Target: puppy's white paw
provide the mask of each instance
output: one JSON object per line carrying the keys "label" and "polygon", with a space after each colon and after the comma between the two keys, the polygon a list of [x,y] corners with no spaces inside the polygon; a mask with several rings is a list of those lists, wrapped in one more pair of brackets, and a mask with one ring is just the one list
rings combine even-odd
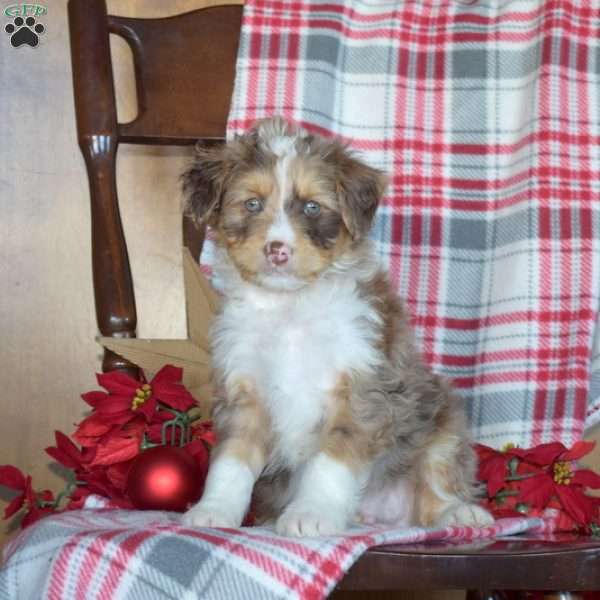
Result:
{"label": "puppy's white paw", "polygon": [[296,504],[293,503],[285,510],[276,523],[276,532],[282,535],[299,537],[324,536],[340,534],[344,532],[347,526],[346,518],[342,511],[336,512],[329,507],[310,505],[300,503]]}
{"label": "puppy's white paw", "polygon": [[210,502],[203,503],[202,501],[183,514],[181,521],[184,526],[189,527],[235,528],[241,526],[241,520],[238,515],[229,510],[225,507],[216,503]]}
{"label": "puppy's white paw", "polygon": [[465,503],[459,503],[451,506],[442,513],[438,519],[436,524],[441,527],[454,526],[487,527],[493,524],[494,519],[489,512],[477,504]]}

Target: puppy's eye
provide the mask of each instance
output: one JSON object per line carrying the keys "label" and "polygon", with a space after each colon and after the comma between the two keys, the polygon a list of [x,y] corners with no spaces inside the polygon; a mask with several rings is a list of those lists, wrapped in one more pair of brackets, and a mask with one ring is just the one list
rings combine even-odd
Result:
{"label": "puppy's eye", "polygon": [[248,212],[255,213],[261,212],[263,209],[263,203],[261,199],[257,198],[251,198],[245,201],[245,206]]}
{"label": "puppy's eye", "polygon": [[318,216],[321,210],[321,206],[316,202],[312,201],[308,201],[304,203],[303,212],[306,216],[313,217]]}

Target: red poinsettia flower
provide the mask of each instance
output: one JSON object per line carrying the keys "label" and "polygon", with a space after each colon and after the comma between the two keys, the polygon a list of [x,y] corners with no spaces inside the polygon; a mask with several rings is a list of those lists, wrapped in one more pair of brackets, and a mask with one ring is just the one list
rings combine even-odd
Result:
{"label": "red poinsettia flower", "polygon": [[25,475],[17,468],[10,465],[0,466],[0,484],[11,489],[21,493],[14,498],[5,509],[4,518],[8,518],[22,508],[28,495],[32,493],[31,486],[31,477]]}
{"label": "red poinsettia flower", "polygon": [[93,419],[89,418],[81,423],[79,434],[85,436],[87,428],[91,428],[95,431],[113,425],[122,425],[140,414],[144,416],[147,422],[152,420],[159,402],[164,405],[183,412],[195,404],[195,400],[181,382],[182,376],[182,369],[168,365],[160,370],[150,382],[139,381],[124,373],[116,371],[97,375],[98,384],[106,389],[108,393],[99,391],[90,392],[82,395],[83,399],[94,408]]}
{"label": "red poinsettia flower", "polygon": [[56,447],[46,447],[45,452],[59,463],[69,469],[78,470],[86,463],[86,454],[79,449],[65,434],[59,431],[55,431],[55,435]]}
{"label": "red poinsettia flower", "polygon": [[553,442],[541,444],[532,448],[524,449],[516,447],[512,449],[513,454],[520,457],[524,461],[534,465],[545,466],[549,466],[558,461],[575,461],[580,459],[591,452],[595,446],[595,442],[591,441],[577,441],[570,450],[563,444],[559,442]]}
{"label": "red poinsettia flower", "polygon": [[600,489],[600,476],[590,470],[574,468],[573,463],[589,453],[595,444],[591,442],[578,442],[569,449],[559,442],[553,442],[526,449],[510,447],[503,452],[478,444],[476,448],[480,460],[478,478],[487,484],[487,497],[481,503],[498,518],[516,516],[524,514],[551,518],[560,530],[570,530],[589,531],[600,518],[600,498],[586,495],[586,488]]}
{"label": "red poinsettia flower", "polygon": [[[56,447],[46,448],[46,452],[59,463],[74,471],[78,485],[68,496],[69,500],[65,508],[69,510],[82,508],[87,497],[94,492],[111,499],[118,505],[120,501],[127,502],[126,507],[130,506],[124,495],[126,473],[134,456],[138,455],[143,427],[143,420],[136,425],[126,424],[124,431],[117,436],[111,435],[112,439],[108,439],[107,443],[92,447],[85,447],[81,450],[65,435],[59,431],[55,431]],[[114,462],[128,456],[131,457],[123,462]]]}
{"label": "red poinsettia flower", "polygon": [[546,467],[543,471],[521,482],[519,500],[539,509],[546,508],[552,499],[557,499],[562,509],[579,525],[587,525],[596,517],[598,509],[596,500],[584,493],[585,488],[600,489],[600,476],[589,469],[573,469],[573,462],[588,454],[594,446],[593,442],[580,441],[576,443],[571,449],[567,449],[562,443],[545,444],[523,452],[523,460],[527,460]]}
{"label": "red poinsettia flower", "polygon": [[489,496],[494,497],[500,490],[506,486],[506,478],[509,472],[509,462],[514,458],[519,457],[519,448],[508,446],[502,450],[497,450],[481,444],[475,444],[475,449],[479,459],[477,475],[478,480],[486,482],[487,490]]}
{"label": "red poinsettia flower", "polygon": [[76,430],[73,434],[73,438],[84,448],[90,448],[96,446],[101,438],[115,428],[124,425],[137,416],[133,412],[129,411],[114,415],[108,415],[101,413],[93,413],[81,421]]}
{"label": "red poinsettia flower", "polygon": [[166,422],[173,421],[167,428],[167,438],[164,442],[170,444],[183,444],[182,448],[202,466],[205,476],[208,469],[210,447],[216,442],[211,422],[189,425],[195,416],[188,410],[196,405],[195,400],[182,384],[182,369],[166,365],[149,383],[145,379],[138,381],[120,372],[97,375],[98,383],[106,390],[85,393],[81,396],[94,410],[80,423],[72,437],[80,447],[62,432],[55,431],[55,446],[46,447],[47,454],[74,474],[73,481],[55,498],[50,490],[33,491],[31,478],[13,466],[0,466],[0,483],[18,492],[5,510],[5,519],[24,509],[23,527],[50,513],[82,508],[89,495],[96,494],[108,499],[112,507],[133,508],[126,492],[129,472],[132,464],[145,447],[145,442],[163,443],[162,430]]}
{"label": "red poinsettia flower", "polygon": [[90,467],[98,466],[102,465],[107,466],[122,462],[128,461],[136,456],[140,451],[146,425],[142,418],[137,418],[122,426],[113,428],[99,440],[93,457],[89,462]]}
{"label": "red poinsettia flower", "polygon": [[5,519],[9,518],[24,507],[27,509],[20,525],[24,528],[38,520],[44,516],[54,511],[54,507],[44,505],[54,502],[54,494],[49,490],[43,490],[39,492],[35,492],[32,488],[32,480],[30,476],[26,476],[16,467],[9,465],[0,466],[0,485],[3,485],[13,490],[20,492],[8,505],[5,509],[4,516]]}

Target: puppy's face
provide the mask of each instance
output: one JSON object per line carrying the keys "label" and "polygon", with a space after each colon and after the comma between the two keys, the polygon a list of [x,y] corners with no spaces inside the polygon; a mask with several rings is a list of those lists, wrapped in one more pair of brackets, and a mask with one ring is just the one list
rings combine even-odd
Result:
{"label": "puppy's face", "polygon": [[231,260],[245,280],[275,290],[295,290],[314,280],[337,259],[354,247],[366,236],[385,185],[382,174],[353,158],[339,142],[299,134],[287,123],[277,118],[262,122],[247,134],[224,146],[213,148],[197,148],[195,164],[183,175],[188,209],[200,223],[206,221],[215,229],[217,243],[226,249]]}

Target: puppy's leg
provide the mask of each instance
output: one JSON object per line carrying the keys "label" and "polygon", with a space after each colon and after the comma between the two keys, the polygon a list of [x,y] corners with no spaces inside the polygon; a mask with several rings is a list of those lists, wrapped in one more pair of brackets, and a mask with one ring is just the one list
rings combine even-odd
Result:
{"label": "puppy's leg", "polygon": [[476,503],[474,483],[475,463],[475,456],[466,436],[462,416],[451,414],[448,408],[438,416],[438,428],[431,438],[416,466],[419,480],[417,503],[420,524],[426,526],[439,526],[443,527],[453,525],[476,526],[487,526],[493,522],[493,517]]}
{"label": "puppy's leg", "polygon": [[228,391],[226,401],[215,409],[215,420],[220,426],[216,428],[221,437],[214,452],[204,490],[201,500],[184,514],[183,523],[188,526],[223,527],[239,527],[248,509],[254,484],[265,464],[268,432],[268,419],[255,387],[249,380],[233,384]]}
{"label": "puppy's leg", "polygon": [[275,525],[278,532],[285,535],[306,536],[331,535],[341,533],[345,530],[356,513],[362,490],[368,476],[370,461],[370,446],[367,433],[355,423],[350,410],[350,399],[349,378],[343,378],[333,393],[332,404],[335,408],[329,421],[323,429],[319,452],[309,460],[301,472],[296,474],[299,480],[294,496]]}

